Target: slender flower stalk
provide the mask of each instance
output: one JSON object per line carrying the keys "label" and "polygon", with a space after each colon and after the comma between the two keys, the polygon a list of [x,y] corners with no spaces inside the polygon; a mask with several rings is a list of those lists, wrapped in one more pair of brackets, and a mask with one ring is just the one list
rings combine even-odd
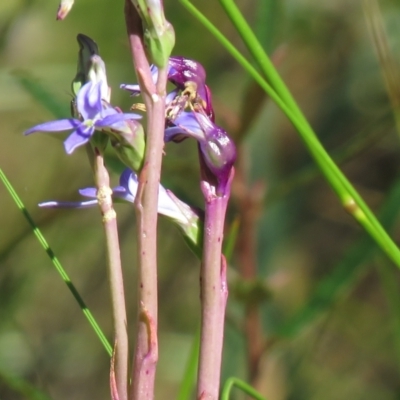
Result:
{"label": "slender flower stalk", "polygon": [[147,112],[148,121],[144,164],[139,176],[139,187],[135,202],[137,221],[139,284],[138,296],[139,312],[137,335],[134,359],[132,371],[132,381],[129,399],[134,400],[152,400],[154,396],[154,385],[156,366],[158,359],[157,325],[157,209],[162,153],[164,143],[165,107],[167,72],[165,68],[160,69],[156,85],[153,83],[149,64],[145,54],[140,17],[130,0],[125,1],[125,13],[128,36],[137,77],[140,84]]}
{"label": "slender flower stalk", "polygon": [[224,320],[228,291],[226,275],[226,262],[222,252],[223,233],[226,210],[230,194],[230,186],[234,173],[232,168],[225,192],[222,196],[215,195],[215,189],[208,182],[203,180],[201,187],[205,200],[205,221],[204,230],[203,253],[201,268],[201,332],[197,391],[197,399],[217,400],[219,395],[220,377],[224,331]]}
{"label": "slender flower stalk", "polygon": [[113,366],[115,375],[116,387],[118,394],[118,400],[128,400],[128,366],[129,348],[127,330],[127,321],[124,290],[123,278],[120,254],[117,222],[116,213],[113,207],[112,197],[112,193],[108,171],[105,167],[103,155],[95,148],[94,153],[93,165],[95,181],[97,189],[97,199],[101,213],[106,240],[108,275],[111,295],[114,337],[114,347]]}
{"label": "slender flower stalk", "polygon": [[[205,72],[199,63],[181,58],[175,58],[169,61],[168,78],[181,92],[176,93],[176,97],[168,102],[167,125],[164,137],[165,142],[179,142],[187,138],[194,138],[198,143],[201,177],[201,187],[205,201],[205,215],[201,272],[201,332],[197,394],[198,399],[218,400],[224,331],[224,317],[228,292],[226,276],[226,263],[225,258],[222,254],[222,246],[225,216],[230,193],[230,188],[234,173],[233,165],[236,158],[236,147],[226,131],[214,123],[214,115],[211,99],[211,94],[205,83]],[[127,89],[135,92],[135,87],[131,87]],[[157,71],[153,68],[153,79]]]}

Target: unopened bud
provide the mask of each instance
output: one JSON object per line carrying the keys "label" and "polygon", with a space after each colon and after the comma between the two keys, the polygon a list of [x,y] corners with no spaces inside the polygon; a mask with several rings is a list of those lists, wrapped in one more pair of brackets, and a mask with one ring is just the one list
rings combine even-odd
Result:
{"label": "unopened bud", "polygon": [[61,0],[61,1],[58,8],[56,19],[59,20],[64,20],[70,11],[74,3],[74,0]]}
{"label": "unopened bud", "polygon": [[108,132],[111,138],[111,143],[121,161],[129,168],[136,172],[140,170],[143,164],[145,149],[145,139],[143,127],[139,122],[133,120],[129,121],[124,121],[120,123],[118,129],[113,129],[112,131]]}
{"label": "unopened bud", "polygon": [[165,18],[163,4],[162,0],[131,0],[133,4],[138,11],[143,23],[144,42],[151,62],[158,67],[162,68],[167,66],[169,57],[175,44],[175,35],[173,27]]}
{"label": "unopened bud", "polygon": [[89,37],[83,34],[78,34],[77,38],[80,48],[78,58],[77,73],[72,83],[72,90],[75,96],[76,96],[82,86],[86,83],[90,81],[94,83],[101,83],[101,98],[110,103],[110,89],[107,82],[106,69],[104,61],[100,57],[97,44]]}

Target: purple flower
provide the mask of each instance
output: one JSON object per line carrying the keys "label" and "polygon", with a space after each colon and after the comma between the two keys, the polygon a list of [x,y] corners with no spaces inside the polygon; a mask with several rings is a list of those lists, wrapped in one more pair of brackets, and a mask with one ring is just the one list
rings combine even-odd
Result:
{"label": "purple flower", "polygon": [[[195,210],[185,203],[180,200],[170,191],[159,185],[158,206],[158,213],[167,217],[176,223],[181,229],[189,245],[196,254],[200,254],[199,249],[201,246],[201,232],[203,228],[201,216],[199,211]],[[125,169],[120,177],[119,186],[112,189],[114,201],[119,201],[133,203],[135,199],[138,187],[138,179],[136,174],[129,169]],[[50,201],[39,203],[39,207],[46,208],[87,208],[95,206],[98,202],[97,197],[97,189],[92,187],[79,190],[79,194],[90,199],[74,202]]]}
{"label": "purple flower", "polygon": [[[176,86],[180,91],[184,91],[192,87],[202,101],[202,107],[210,119],[214,122],[214,112],[212,106],[211,92],[205,83],[206,73],[203,66],[199,62],[179,56],[169,57],[167,76],[170,82]],[[122,84],[120,88],[130,91],[132,96],[136,96],[140,94],[140,87],[138,84],[134,85]],[[151,71],[153,81],[156,82],[158,77],[158,68],[152,64]],[[174,91],[169,94],[167,98],[167,104],[169,104],[178,93]]]}
{"label": "purple flower", "polygon": [[214,123],[204,112],[182,112],[177,118],[170,122],[170,126],[166,128],[164,138],[165,142],[173,141],[178,142],[188,137],[191,137],[198,141],[201,158],[208,170],[216,180],[216,191],[219,195],[225,193],[232,167],[236,159],[236,151],[235,144],[225,131]]}
{"label": "purple flower", "polygon": [[80,89],[76,99],[77,112],[80,114],[82,121],[74,118],[63,119],[47,122],[37,125],[25,131],[25,135],[40,131],[45,132],[57,132],[69,130],[74,130],[63,143],[67,154],[71,154],[76,148],[85,144],[90,140],[96,129],[100,130],[109,129],[117,129],[123,121],[133,119],[138,119],[142,116],[131,113],[120,113],[101,98],[101,82],[95,83],[90,81]]}
{"label": "purple flower", "polygon": [[169,66],[168,77],[169,81],[182,90],[184,90],[188,81],[196,83],[197,87],[197,91],[200,97],[205,100],[207,97],[205,86],[206,73],[204,68],[199,62],[179,56],[169,57]]}
{"label": "purple flower", "polygon": [[[177,221],[187,222],[187,215],[186,218],[182,205],[188,206],[184,203],[180,202],[175,196],[172,197],[170,191],[165,189],[162,185],[159,185],[158,212],[163,215]],[[119,202],[119,201],[133,203],[135,199],[138,187],[138,179],[136,174],[129,169],[125,169],[120,177],[119,186],[113,188],[112,193],[114,201]],[[94,206],[98,203],[97,196],[97,189],[93,187],[90,187],[79,190],[80,195],[91,199],[75,202],[50,201],[39,203],[39,207],[46,208],[86,208]]]}

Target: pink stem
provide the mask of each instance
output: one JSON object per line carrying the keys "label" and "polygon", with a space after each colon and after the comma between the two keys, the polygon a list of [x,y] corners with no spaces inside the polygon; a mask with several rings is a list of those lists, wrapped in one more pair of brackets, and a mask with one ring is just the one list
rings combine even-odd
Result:
{"label": "pink stem", "polygon": [[[228,290],[226,276],[226,262],[222,252],[223,233],[226,210],[230,194],[228,189],[222,197],[215,195],[213,187],[203,180],[202,189],[205,199],[205,213],[204,234],[203,255],[201,269],[201,305],[202,309],[201,320],[201,336],[199,362],[197,394],[197,399],[217,400],[219,395],[220,376],[224,331],[224,319]],[[230,177],[233,178],[233,169]],[[230,181],[227,186],[229,189]]]}
{"label": "pink stem", "polygon": [[101,211],[106,240],[108,276],[110,287],[112,308],[114,339],[115,343],[113,359],[113,373],[115,377],[115,390],[117,391],[119,400],[127,400],[128,396],[127,388],[128,386],[128,362],[129,348],[127,330],[127,323],[123,279],[122,269],[120,255],[118,231],[116,216],[112,201],[109,175],[107,169],[105,168],[103,156],[95,149],[93,164],[99,206]]}
{"label": "pink stem", "polygon": [[131,387],[129,398],[133,400],[152,400],[154,396],[154,384],[158,355],[157,332],[157,220],[158,190],[164,142],[166,73],[165,69],[159,69],[158,81],[155,86],[152,80],[148,61],[145,54],[142,38],[142,30],[140,18],[130,0],[125,1],[125,16],[129,40],[136,72],[146,107],[147,115],[147,133],[144,166],[139,177],[139,187],[135,202],[138,232],[139,289],[138,291],[139,311],[138,326]]}

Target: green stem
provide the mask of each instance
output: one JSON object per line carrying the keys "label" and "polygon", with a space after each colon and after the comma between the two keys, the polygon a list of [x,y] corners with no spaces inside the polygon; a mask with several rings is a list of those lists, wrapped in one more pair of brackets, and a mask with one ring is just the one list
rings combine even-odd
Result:
{"label": "green stem", "polygon": [[104,334],[90,311],[64,269],[47,242],[25,207],[22,201],[1,169],[0,170],[0,178],[3,183],[16,204],[32,228],[34,234],[48,255],[57,271],[58,272],[70,291],[79,305],[82,311],[110,357],[112,354],[112,348]]}
{"label": "green stem", "polygon": [[400,250],[386,232],[360,196],[330,157],[325,150],[295,102],[267,56],[258,42],[254,35],[249,34],[250,28],[242,17],[238,20],[237,14],[238,10],[234,4],[229,1],[225,3],[225,7],[234,9],[233,20],[239,25],[235,25],[242,37],[251,51],[258,55],[262,52],[261,61],[259,65],[271,83],[270,85],[258,72],[237,50],[213,24],[194,6],[187,0],[180,0],[183,5],[215,36],[228,51],[246,70],[256,81],[279,107],[289,119],[298,132],[323,174],[339,198],[346,211],[350,213],[371,236],[374,240],[396,265],[400,268]]}
{"label": "green stem", "polygon": [[247,394],[253,398],[257,400],[268,400],[264,397],[252,387],[250,385],[243,381],[235,377],[232,377],[227,379],[222,390],[221,399],[222,400],[229,400],[230,393],[232,389],[234,386],[240,389]]}
{"label": "green stem", "polygon": [[192,345],[187,363],[186,363],[184,375],[178,393],[177,400],[186,400],[190,398],[196,379],[198,360],[199,356],[200,334],[200,328],[197,328],[196,332],[193,339]]}

